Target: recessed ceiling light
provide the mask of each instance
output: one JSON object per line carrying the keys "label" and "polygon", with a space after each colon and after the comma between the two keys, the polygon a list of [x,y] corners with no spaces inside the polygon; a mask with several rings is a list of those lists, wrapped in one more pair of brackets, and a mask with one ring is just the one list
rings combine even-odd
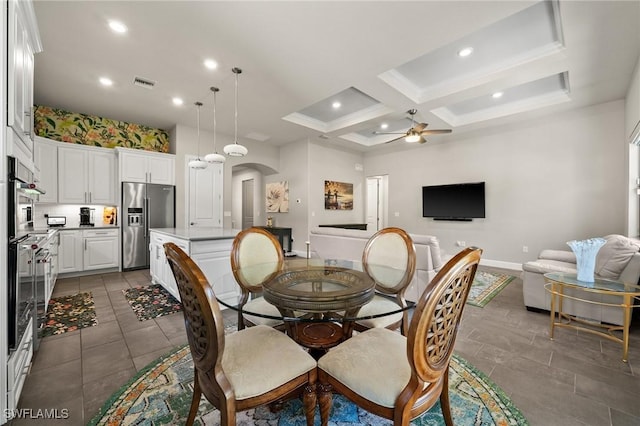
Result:
{"label": "recessed ceiling light", "polygon": [[104,86],[111,86],[113,85],[113,81],[110,79],[105,77],[101,77],[99,80],[100,83]]}
{"label": "recessed ceiling light", "polygon": [[458,56],[461,57],[466,57],[472,54],[473,52],[473,48],[469,47],[465,47],[458,51]]}
{"label": "recessed ceiling light", "polygon": [[173,104],[177,106],[179,106],[183,105],[184,102],[183,99],[176,97],[175,96],[172,100]]}
{"label": "recessed ceiling light", "polygon": [[380,126],[380,128],[384,130],[388,128],[388,124],[386,123],[382,123]]}
{"label": "recessed ceiling light", "polygon": [[212,70],[216,69],[218,67],[218,63],[214,60],[210,59],[206,59],[204,62],[205,67]]}
{"label": "recessed ceiling light", "polygon": [[501,98],[503,96],[503,92],[496,92],[492,94],[492,97],[495,99]]}
{"label": "recessed ceiling light", "polygon": [[335,109],[339,109],[341,107],[341,103],[337,101],[336,101],[332,103],[332,107]]}
{"label": "recessed ceiling light", "polygon": [[126,33],[128,29],[127,28],[124,24],[118,21],[112,20],[109,21],[109,26],[112,30],[113,31],[117,33]]}

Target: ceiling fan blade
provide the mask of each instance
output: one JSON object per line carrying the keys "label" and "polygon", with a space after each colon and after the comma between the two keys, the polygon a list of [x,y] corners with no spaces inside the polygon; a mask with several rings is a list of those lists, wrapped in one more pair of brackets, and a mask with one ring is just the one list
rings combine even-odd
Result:
{"label": "ceiling fan blade", "polygon": [[416,132],[421,132],[429,125],[426,123],[419,123],[412,129]]}
{"label": "ceiling fan blade", "polygon": [[421,132],[421,135],[442,134],[445,134],[450,133],[453,131],[450,129],[432,129],[430,130],[425,130]]}
{"label": "ceiling fan blade", "polygon": [[427,140],[423,137],[422,133],[420,139],[418,143],[421,144],[423,144],[427,142]]}
{"label": "ceiling fan blade", "polygon": [[382,144],[386,144],[397,141],[398,140],[403,139],[406,135],[404,134],[401,136],[388,141],[387,141]]}
{"label": "ceiling fan blade", "polygon": [[408,133],[406,132],[382,132],[374,131],[373,134],[378,135],[392,135],[396,134],[397,135],[405,135]]}

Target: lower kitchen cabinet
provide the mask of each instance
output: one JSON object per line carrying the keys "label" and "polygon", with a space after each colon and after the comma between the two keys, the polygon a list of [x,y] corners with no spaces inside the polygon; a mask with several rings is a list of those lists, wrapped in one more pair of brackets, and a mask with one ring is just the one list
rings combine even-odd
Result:
{"label": "lower kitchen cabinet", "polygon": [[60,274],[87,271],[117,268],[119,267],[119,228],[109,229],[65,230],[60,232],[60,244],[58,256],[58,270]]}
{"label": "lower kitchen cabinet", "polygon": [[[181,238],[151,231],[150,256],[150,271],[153,283],[161,285],[180,301],[180,298],[176,283],[165,254],[163,245],[168,242],[173,242],[189,255],[200,268],[211,284],[223,275],[231,272],[230,256],[233,239],[215,239],[209,240]],[[239,285],[225,290],[225,294],[217,294],[218,299],[228,297],[231,302],[235,301],[239,293]]]}

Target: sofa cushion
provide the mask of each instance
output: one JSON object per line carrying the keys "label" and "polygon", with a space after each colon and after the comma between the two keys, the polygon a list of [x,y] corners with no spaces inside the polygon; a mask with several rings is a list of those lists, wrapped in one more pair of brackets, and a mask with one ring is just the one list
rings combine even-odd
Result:
{"label": "sofa cushion", "polygon": [[576,263],[569,263],[561,261],[548,259],[543,259],[539,260],[526,262],[523,266],[523,271],[537,273],[542,274],[550,272],[576,273]]}
{"label": "sofa cushion", "polygon": [[606,243],[600,249],[596,257],[595,273],[600,277],[612,279],[617,279],[627,265],[632,256],[640,250],[640,247],[637,242],[621,235],[612,234],[605,236]]}
{"label": "sofa cushion", "polygon": [[576,264],[576,257],[574,252],[570,251],[558,250],[547,249],[542,251],[538,257],[538,259],[548,259],[566,262]]}

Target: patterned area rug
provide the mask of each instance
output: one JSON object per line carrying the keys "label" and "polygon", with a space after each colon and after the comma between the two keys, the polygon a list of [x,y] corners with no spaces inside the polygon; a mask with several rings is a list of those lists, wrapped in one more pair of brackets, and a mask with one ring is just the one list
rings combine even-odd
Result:
{"label": "patterned area rug", "polygon": [[[189,410],[193,383],[193,365],[189,347],[185,346],[171,353],[146,367],[132,380],[108,400],[97,415],[90,421],[88,425],[171,425],[184,424]],[[482,373],[462,359],[454,355],[450,367],[450,399],[454,423],[458,426],[485,426],[528,425],[526,420],[505,394]],[[273,413],[265,406],[237,413],[237,424],[248,425],[291,426],[306,425],[302,404],[299,400],[292,400],[284,405],[283,410]],[[335,395],[329,424],[334,426],[389,425],[393,423],[359,408],[341,396]],[[195,425],[220,425],[219,412],[202,397]],[[412,425],[444,425],[444,420],[438,403],[431,410],[413,421]],[[320,422],[320,413],[316,410],[316,425]]]}
{"label": "patterned area rug", "polygon": [[142,321],[182,311],[181,303],[169,293],[160,285],[153,284],[148,286],[130,288],[122,290],[126,298],[139,320]]}
{"label": "patterned area rug", "polygon": [[40,337],[45,337],[64,333],[81,329],[82,328],[94,326],[98,324],[92,293],[88,292],[69,296],[63,296],[50,299],[47,310],[44,326],[40,331]]}
{"label": "patterned area rug", "polygon": [[508,284],[516,277],[502,274],[496,274],[483,271],[477,271],[476,275],[468,296],[467,303],[474,306],[483,307],[490,301]]}

